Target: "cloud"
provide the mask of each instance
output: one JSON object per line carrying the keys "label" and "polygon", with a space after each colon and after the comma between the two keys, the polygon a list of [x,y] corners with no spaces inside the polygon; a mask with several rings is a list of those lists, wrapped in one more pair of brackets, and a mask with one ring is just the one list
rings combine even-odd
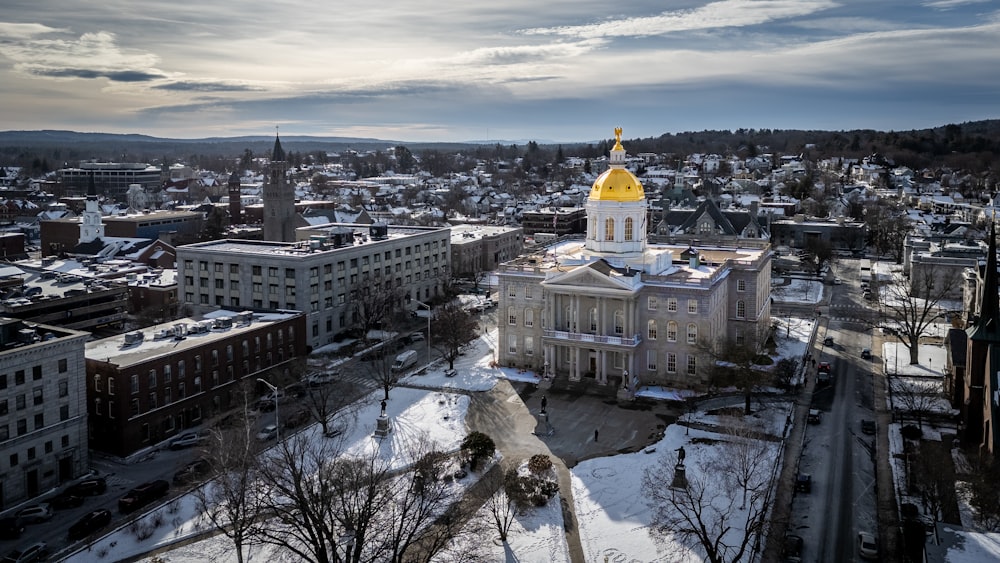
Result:
{"label": "cloud", "polygon": [[39,38],[25,35],[0,44],[0,53],[13,61],[15,70],[32,76],[55,78],[79,78],[86,79],[105,78],[118,82],[140,82],[163,78],[167,75],[154,67],[158,58],[150,53],[138,51],[125,51],[117,45],[114,33],[102,32],[82,34],[79,39]]}
{"label": "cloud", "polygon": [[967,5],[988,3],[992,0],[931,0],[923,3],[923,5],[931,8],[943,10],[949,10]]}
{"label": "cloud", "polygon": [[529,35],[554,35],[587,38],[610,37],[641,37],[667,34],[676,32],[759,25],[779,20],[807,16],[816,12],[836,7],[837,3],[827,0],[721,0],[695,9],[662,13],[654,16],[635,17],[583,25],[525,29],[523,33]]}
{"label": "cloud", "polygon": [[221,81],[198,81],[189,80],[185,81],[174,81],[156,85],[151,87],[158,90],[173,91],[206,92],[251,92],[264,91],[261,87]]}
{"label": "cloud", "polygon": [[65,31],[65,29],[53,28],[42,24],[34,23],[22,23],[0,22],[0,43],[26,39],[39,35]]}

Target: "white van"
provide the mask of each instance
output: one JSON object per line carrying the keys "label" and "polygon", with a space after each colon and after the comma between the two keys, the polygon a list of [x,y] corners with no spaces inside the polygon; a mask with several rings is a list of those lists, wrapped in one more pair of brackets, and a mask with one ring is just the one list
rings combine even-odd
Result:
{"label": "white van", "polygon": [[413,350],[408,350],[398,355],[391,367],[392,371],[397,372],[403,371],[412,367],[417,363],[418,357],[417,351]]}

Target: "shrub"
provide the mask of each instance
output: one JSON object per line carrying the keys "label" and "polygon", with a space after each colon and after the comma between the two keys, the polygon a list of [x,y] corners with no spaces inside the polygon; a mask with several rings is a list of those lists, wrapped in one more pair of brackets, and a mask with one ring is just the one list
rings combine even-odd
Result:
{"label": "shrub", "polygon": [[528,466],[529,471],[535,475],[539,475],[548,471],[554,466],[549,456],[542,454],[535,454],[529,459]]}
{"label": "shrub", "polygon": [[466,436],[460,447],[467,452],[469,457],[470,469],[475,470],[480,462],[493,456],[496,448],[494,441],[486,434],[479,432],[472,432]]}
{"label": "shrub", "polygon": [[443,452],[431,451],[420,458],[415,465],[415,473],[422,479],[434,481],[438,480],[443,473],[445,464],[449,456]]}
{"label": "shrub", "polygon": [[529,475],[519,475],[516,470],[511,470],[506,474],[504,486],[508,495],[519,508],[537,507],[544,506],[548,501],[559,489],[556,482]]}

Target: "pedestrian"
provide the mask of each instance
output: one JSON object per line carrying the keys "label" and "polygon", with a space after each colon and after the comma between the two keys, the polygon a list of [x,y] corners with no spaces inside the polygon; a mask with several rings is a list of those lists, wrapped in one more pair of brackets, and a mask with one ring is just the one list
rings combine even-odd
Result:
{"label": "pedestrian", "polygon": [[547,402],[547,398],[543,394],[543,396],[541,400],[541,412],[544,413],[546,412]]}
{"label": "pedestrian", "polygon": [[599,431],[598,429],[595,429],[594,434],[594,441],[596,442],[598,441]]}
{"label": "pedestrian", "polygon": [[812,363],[812,367],[816,368],[816,363],[817,363],[815,358],[814,357],[811,361]]}

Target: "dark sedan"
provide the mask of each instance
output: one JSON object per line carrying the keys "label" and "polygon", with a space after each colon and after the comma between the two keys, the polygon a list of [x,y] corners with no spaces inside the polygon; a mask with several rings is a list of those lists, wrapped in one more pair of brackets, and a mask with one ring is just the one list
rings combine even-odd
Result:
{"label": "dark sedan", "polygon": [[76,540],[84,538],[105,527],[111,522],[112,514],[108,509],[100,509],[91,512],[85,515],[70,527],[68,534],[70,540]]}

